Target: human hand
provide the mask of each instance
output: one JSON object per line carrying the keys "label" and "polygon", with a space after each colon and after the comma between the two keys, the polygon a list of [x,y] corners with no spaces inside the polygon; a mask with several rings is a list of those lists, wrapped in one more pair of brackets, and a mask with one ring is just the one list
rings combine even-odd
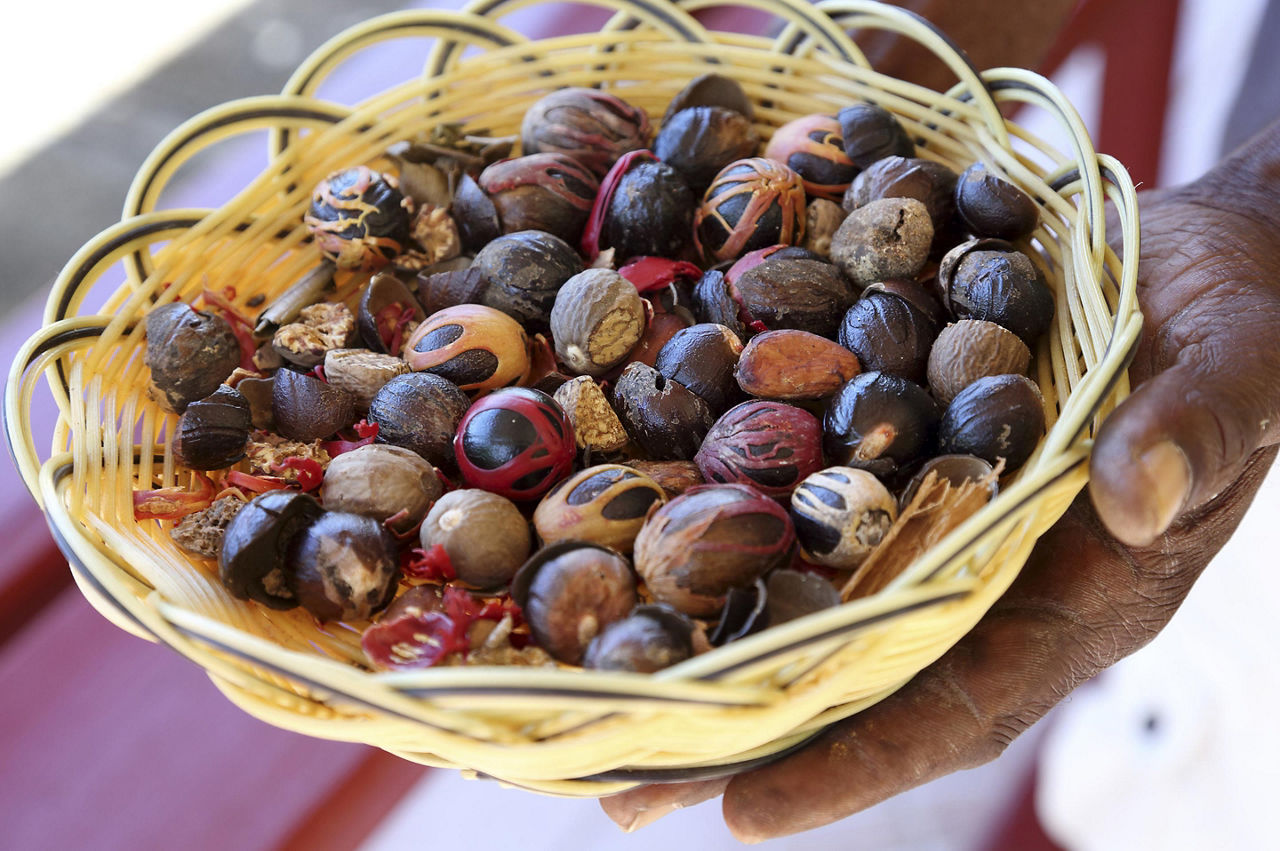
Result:
{"label": "human hand", "polygon": [[1199,574],[1235,529],[1275,457],[1280,439],[1280,128],[1279,122],[1246,149],[1191,186],[1141,195],[1142,230],[1139,297],[1145,316],[1144,335],[1130,372],[1137,389],[1103,424],[1093,450],[1089,498],[1082,495],[1037,545],[1017,580],[969,635],[902,689],[879,704],[830,728],[808,747],[776,763],[729,779],[643,787],[601,801],[606,813],[625,829],[638,828],[673,810],[723,794],[723,815],[730,830],[742,841],[757,841],[826,825],[939,776],[986,763],[1080,683],[1149,642],[1171,618]]}

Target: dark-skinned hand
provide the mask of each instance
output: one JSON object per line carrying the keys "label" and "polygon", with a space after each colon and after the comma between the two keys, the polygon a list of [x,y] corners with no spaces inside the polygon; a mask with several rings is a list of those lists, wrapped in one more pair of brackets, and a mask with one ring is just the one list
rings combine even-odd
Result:
{"label": "dark-skinned hand", "polygon": [[1169,621],[1201,572],[1234,531],[1276,455],[1280,434],[1280,128],[1280,122],[1193,185],[1141,195],[1140,301],[1145,317],[1144,335],[1130,374],[1137,389],[1101,427],[1093,451],[1089,489],[1039,542],[1014,585],[962,641],[898,692],[868,710],[833,726],[810,745],[780,761],[730,779],[642,787],[601,801],[606,813],[623,828],[636,829],[671,811],[723,794],[723,818],[741,841],[758,841],[827,825],[939,776],[986,763],[1078,685],[1150,641]]}

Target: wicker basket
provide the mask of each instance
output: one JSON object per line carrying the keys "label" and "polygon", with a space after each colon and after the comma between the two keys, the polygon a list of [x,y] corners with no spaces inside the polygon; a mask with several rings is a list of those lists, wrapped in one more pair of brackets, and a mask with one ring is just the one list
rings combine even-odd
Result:
{"label": "wicker basket", "polygon": [[[602,32],[530,42],[495,21],[523,0],[478,0],[467,13],[405,12],[370,20],[329,41],[296,72],[283,95],[231,102],[195,117],[167,137],[143,165],[128,195],[123,219],[81,248],[53,285],[43,323],[13,364],[5,398],[6,435],[23,477],[43,508],[82,592],[103,615],[127,631],[167,645],[202,667],[230,700],[268,723],[318,737],[369,743],[423,764],[459,768],[548,794],[602,795],[642,783],[728,774],[772,758],[893,692],[962,637],[1011,583],[1039,535],[1055,522],[1085,484],[1092,428],[1128,391],[1125,369],[1142,325],[1135,298],[1137,219],[1133,188],[1121,165],[1095,152],[1077,114],[1049,82],[1023,70],[999,69],[979,75],[942,35],[903,9],[855,0],[749,0],[785,22],[776,39],[708,31],[691,16],[706,0],[606,0],[615,15]],[[1033,246],[1056,295],[1057,320],[1035,355],[1033,374],[1043,392],[1051,431],[1019,475],[990,503],[879,593],[757,634],[653,675],[504,668],[451,668],[377,674],[364,667],[357,629],[339,624],[320,629],[306,613],[274,611],[234,599],[219,583],[215,564],[187,557],[170,540],[167,523],[133,520],[132,489],[190,484],[190,474],[177,468],[163,434],[176,422],[147,399],[141,318],[156,304],[234,283],[239,307],[255,294],[277,295],[319,260],[300,221],[311,187],[326,174],[359,162],[376,163],[387,145],[444,121],[516,133],[525,107],[555,86],[599,84],[658,117],[686,80],[711,70],[736,77],[756,104],[763,134],[793,118],[869,98],[898,114],[926,156],[958,168],[983,158],[1037,199],[1044,213]],[[183,162],[217,140],[271,128],[271,162],[254,181],[219,209],[154,210],[160,191]],[[436,38],[424,75],[350,108],[311,97],[331,69],[368,44],[407,36]],[[960,80],[949,93],[934,92],[874,73],[845,31],[880,28],[916,40],[942,58]],[[1029,102],[1051,115],[1072,145],[1062,154],[1001,116],[999,101]],[[49,459],[40,461],[28,412],[41,376],[61,408]],[[123,266],[124,276],[99,313],[82,313],[86,294],[107,271]],[[1110,199],[1119,212],[1124,261],[1107,248],[1103,203]]]}

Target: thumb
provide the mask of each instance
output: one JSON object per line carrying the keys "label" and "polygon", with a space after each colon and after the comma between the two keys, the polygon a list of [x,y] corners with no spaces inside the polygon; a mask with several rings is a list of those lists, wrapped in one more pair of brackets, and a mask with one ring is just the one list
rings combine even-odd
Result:
{"label": "thumb", "polygon": [[1274,338],[1280,323],[1280,302],[1264,288],[1232,281],[1205,288],[1193,280],[1206,270],[1201,266],[1162,287],[1160,295],[1194,294],[1188,304],[1156,328],[1135,362],[1135,373],[1153,374],[1103,422],[1092,454],[1090,492],[1096,511],[1110,532],[1126,545],[1145,546],[1164,533],[1175,519],[1208,502],[1237,477],[1250,455],[1259,447],[1276,442],[1280,389],[1280,349]]}

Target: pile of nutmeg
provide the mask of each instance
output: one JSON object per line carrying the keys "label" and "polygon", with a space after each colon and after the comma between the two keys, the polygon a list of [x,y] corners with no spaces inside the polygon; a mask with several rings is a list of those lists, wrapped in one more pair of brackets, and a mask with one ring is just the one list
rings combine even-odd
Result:
{"label": "pile of nutmeg", "polygon": [[655,134],[645,113],[603,89],[556,89],[528,109],[519,137],[501,138],[446,125],[395,145],[380,161],[334,173],[315,188],[306,217],[319,265],[272,302],[219,291],[152,309],[145,321],[154,398],[179,416],[170,433],[175,461],[196,473],[197,488],[138,488],[134,516],[170,522],[177,546],[212,561],[231,594],[276,610],[300,606],[322,621],[342,620],[361,630],[371,668],[456,664],[558,664],[645,672],[866,591],[850,578],[903,541],[903,524],[928,522],[920,489],[957,487],[989,500],[999,475],[1019,469],[1045,434],[1044,402],[1028,374],[1033,350],[1054,319],[1054,298],[1028,240],[1040,220],[1037,203],[982,162],[959,174],[924,155],[893,113],[867,102],[789,122],[762,141],[750,101],[734,80],[710,74],[692,81],[672,102]]}

